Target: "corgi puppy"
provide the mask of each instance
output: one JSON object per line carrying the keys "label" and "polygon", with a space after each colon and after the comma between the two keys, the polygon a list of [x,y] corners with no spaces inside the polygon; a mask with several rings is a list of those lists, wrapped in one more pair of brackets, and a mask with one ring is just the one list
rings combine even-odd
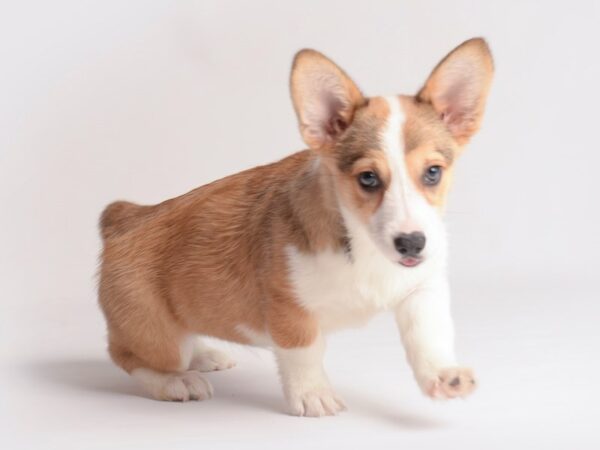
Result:
{"label": "corgi puppy", "polygon": [[494,69],[490,49],[482,38],[468,40],[449,53],[435,68],[421,90],[413,96],[366,97],[344,71],[317,50],[302,50],[294,58],[290,80],[291,94],[302,137],[309,148],[271,164],[254,168],[216,181],[151,207],[120,201],[106,207],[99,224],[104,245],[99,276],[99,301],[108,324],[108,348],[113,361],[139,382],[155,399],[177,401],[210,399],[213,388],[200,372],[231,368],[235,363],[226,355],[203,344],[198,336],[210,336],[237,343],[270,347],[274,351],[290,413],[301,416],[331,416],[346,408],[330,384],[323,367],[326,335],[336,330],[362,324],[379,311],[393,311],[417,383],[428,397],[444,399],[462,397],[474,391],[474,374],[455,360],[449,288],[446,273],[446,240],[441,215],[457,158],[480,125]]}

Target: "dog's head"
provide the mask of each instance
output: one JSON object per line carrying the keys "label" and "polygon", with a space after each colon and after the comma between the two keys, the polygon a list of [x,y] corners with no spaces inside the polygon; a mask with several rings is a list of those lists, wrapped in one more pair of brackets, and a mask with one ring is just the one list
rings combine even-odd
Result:
{"label": "dog's head", "polygon": [[291,76],[291,92],[303,139],[311,149],[317,152],[331,174],[342,210],[365,226],[369,236],[389,259],[407,266],[414,266],[434,253],[443,242],[443,228],[440,217],[451,181],[454,163],[465,145],[479,127],[493,73],[493,61],[486,41],[476,38],[465,42],[448,54],[433,71],[423,87],[415,96],[365,97],[344,71],[323,55],[313,50],[302,50],[295,56]]}

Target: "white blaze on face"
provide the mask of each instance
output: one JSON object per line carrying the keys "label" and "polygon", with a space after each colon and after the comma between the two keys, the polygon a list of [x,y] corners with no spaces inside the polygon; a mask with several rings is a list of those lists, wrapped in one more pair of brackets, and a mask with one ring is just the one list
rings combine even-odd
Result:
{"label": "white blaze on face", "polygon": [[405,120],[405,116],[399,101],[398,97],[386,97],[386,101],[390,111],[382,137],[382,149],[386,155],[391,177],[381,205],[373,216],[369,225],[370,231],[375,241],[386,256],[396,262],[401,258],[394,245],[394,238],[401,233],[409,233],[415,231],[424,232],[428,241],[424,255],[426,255],[430,237],[428,233],[433,228],[437,228],[425,222],[440,220],[435,215],[431,216],[433,209],[414,186],[409,176],[405,161],[405,153],[402,130]]}

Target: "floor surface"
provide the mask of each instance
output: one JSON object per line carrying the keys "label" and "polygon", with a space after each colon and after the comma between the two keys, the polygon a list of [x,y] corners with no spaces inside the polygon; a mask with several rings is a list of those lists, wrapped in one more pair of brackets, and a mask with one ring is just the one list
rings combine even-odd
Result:
{"label": "floor surface", "polygon": [[421,396],[407,366],[392,317],[384,314],[364,328],[343,332],[330,337],[326,362],[330,378],[350,409],[340,416],[317,419],[286,416],[273,360],[269,352],[216,342],[217,347],[231,351],[239,365],[231,370],[207,374],[215,389],[215,397],[207,402],[169,403],[149,400],[129,378],[109,362],[103,347],[104,324],[93,299],[76,303],[63,301],[2,306],[6,317],[28,317],[3,327],[7,345],[2,357],[1,433],[4,449],[39,448],[81,449],[110,448],[235,448],[342,448],[463,449],[599,449],[600,398],[595,376],[599,373],[600,301],[587,290],[566,292],[548,287],[524,289],[494,287],[456,288],[454,306],[457,330],[457,345],[463,361],[477,370],[480,389],[469,399],[437,403]]}

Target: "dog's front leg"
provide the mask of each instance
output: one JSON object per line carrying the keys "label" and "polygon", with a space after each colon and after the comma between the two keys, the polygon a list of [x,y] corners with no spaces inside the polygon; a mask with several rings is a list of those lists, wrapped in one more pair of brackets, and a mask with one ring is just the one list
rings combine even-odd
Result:
{"label": "dog's front leg", "polygon": [[333,391],[323,368],[323,360],[325,344],[323,336],[319,332],[309,344],[301,347],[285,348],[275,346],[275,352],[285,395],[292,415],[317,417],[336,414],[345,409],[344,404]]}
{"label": "dog's front leg", "polygon": [[425,394],[433,398],[446,398],[463,397],[472,392],[475,386],[475,381],[471,370],[457,366],[454,351],[454,332],[450,309],[450,298],[448,282],[445,275],[439,274],[427,281],[408,297],[401,302],[396,310],[396,318],[408,359],[416,379],[419,385]]}

